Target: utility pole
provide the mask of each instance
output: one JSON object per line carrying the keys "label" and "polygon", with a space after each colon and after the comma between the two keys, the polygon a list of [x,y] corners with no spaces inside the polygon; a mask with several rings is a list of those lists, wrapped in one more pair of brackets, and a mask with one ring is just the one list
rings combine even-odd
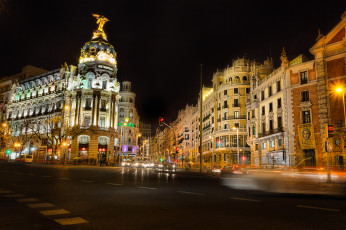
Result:
{"label": "utility pole", "polygon": [[203,163],[202,156],[202,145],[203,131],[202,126],[203,128],[202,111],[203,98],[202,93],[203,93],[202,76],[202,72],[203,64],[200,64],[201,69],[200,70],[200,147],[199,145],[200,151],[200,171],[202,174],[202,161]]}

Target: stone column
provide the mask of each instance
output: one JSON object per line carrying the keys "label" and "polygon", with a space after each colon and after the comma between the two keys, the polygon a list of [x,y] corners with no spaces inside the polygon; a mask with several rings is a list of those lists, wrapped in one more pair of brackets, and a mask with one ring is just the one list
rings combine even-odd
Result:
{"label": "stone column", "polygon": [[96,110],[97,108],[96,113],[96,126],[98,126],[99,118],[100,103],[100,95],[97,95],[97,105]]}
{"label": "stone column", "polygon": [[93,135],[90,137],[89,148],[89,159],[92,158],[96,160],[97,160],[98,150],[98,137],[97,135]]}
{"label": "stone column", "polygon": [[113,128],[112,124],[113,118],[112,119],[113,109],[113,101],[111,96],[110,100],[109,113],[108,111],[109,117],[109,127],[112,128]]}
{"label": "stone column", "polygon": [[82,100],[82,95],[80,95],[79,102],[80,100],[79,104],[78,119],[78,124],[80,125],[81,118],[81,114]]}
{"label": "stone column", "polygon": [[93,94],[92,109],[92,124],[90,125],[94,125],[95,123],[95,95]]}
{"label": "stone column", "polygon": [[79,104],[78,95],[76,95],[76,106],[75,115],[74,124],[77,125],[77,120],[79,108]]}

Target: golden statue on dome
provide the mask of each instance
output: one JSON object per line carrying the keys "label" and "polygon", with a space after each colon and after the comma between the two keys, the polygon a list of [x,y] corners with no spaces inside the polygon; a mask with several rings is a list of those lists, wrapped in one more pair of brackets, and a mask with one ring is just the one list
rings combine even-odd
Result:
{"label": "golden statue on dome", "polygon": [[93,16],[97,19],[96,23],[98,24],[98,28],[97,30],[93,32],[93,36],[92,39],[99,38],[97,37],[101,37],[106,40],[107,40],[107,37],[103,29],[104,24],[110,20],[108,19],[102,15],[94,14],[91,15]]}

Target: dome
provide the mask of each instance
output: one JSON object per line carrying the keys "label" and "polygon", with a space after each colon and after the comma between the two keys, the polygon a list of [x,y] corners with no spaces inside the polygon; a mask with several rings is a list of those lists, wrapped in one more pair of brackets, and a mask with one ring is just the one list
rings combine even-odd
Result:
{"label": "dome", "polygon": [[116,53],[114,47],[107,41],[107,37],[103,30],[103,26],[105,22],[109,21],[108,19],[103,16],[98,15],[94,14],[93,16],[97,18],[98,19],[97,24],[99,24],[99,26],[97,30],[93,32],[93,37],[91,41],[85,43],[85,44],[81,50],[81,54],[80,58],[79,63],[91,62],[94,61],[107,62],[111,64],[116,66]]}
{"label": "dome", "polygon": [[97,60],[100,61],[110,62],[111,64],[116,65],[116,53],[114,47],[107,41],[99,37],[97,38],[85,43],[85,44],[81,50],[80,63],[88,62]]}

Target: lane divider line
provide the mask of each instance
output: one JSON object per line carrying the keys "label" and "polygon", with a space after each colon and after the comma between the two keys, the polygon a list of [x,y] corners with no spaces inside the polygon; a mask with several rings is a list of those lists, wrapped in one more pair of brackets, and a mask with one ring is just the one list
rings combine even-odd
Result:
{"label": "lane divider line", "polygon": [[89,223],[88,221],[84,219],[79,217],[74,217],[76,218],[69,218],[55,219],[54,221],[62,225],[71,225],[76,224]]}
{"label": "lane divider line", "polygon": [[52,207],[55,205],[48,203],[36,203],[34,204],[27,204],[28,207],[33,208],[41,208],[48,207]]}
{"label": "lane divider line", "polygon": [[122,184],[111,183],[107,183],[105,184],[118,186],[124,185]]}
{"label": "lane divider line", "polygon": [[58,179],[65,180],[72,180],[69,178],[60,178]]}
{"label": "lane divider line", "polygon": [[5,195],[5,197],[12,198],[26,197],[25,196],[24,194],[11,194],[9,195]]}
{"label": "lane divider line", "polygon": [[50,210],[40,211],[41,214],[46,216],[53,215],[58,215],[71,213],[69,211],[62,209],[56,209],[54,210]]}
{"label": "lane divider line", "polygon": [[137,188],[146,189],[150,189],[153,190],[158,188],[148,187],[138,187]]}
{"label": "lane divider line", "polygon": [[260,200],[251,199],[243,198],[235,197],[231,197],[231,199],[238,200],[248,201],[255,202],[260,202]]}
{"label": "lane divider line", "polygon": [[85,180],[79,180],[82,182],[91,183],[95,181]]}
{"label": "lane divider line", "polygon": [[338,212],[342,210],[334,209],[325,208],[310,206],[299,205],[296,207],[303,208],[315,209],[320,210],[331,211]]}
{"label": "lane divider line", "polygon": [[186,194],[199,195],[205,195],[207,194],[201,193],[192,192],[184,191],[179,191],[177,192]]}
{"label": "lane divider line", "polygon": [[51,176],[42,176],[42,178],[49,178],[53,176]]}
{"label": "lane divider line", "polygon": [[21,199],[15,199],[19,202],[36,202],[40,200],[36,198],[23,198]]}

